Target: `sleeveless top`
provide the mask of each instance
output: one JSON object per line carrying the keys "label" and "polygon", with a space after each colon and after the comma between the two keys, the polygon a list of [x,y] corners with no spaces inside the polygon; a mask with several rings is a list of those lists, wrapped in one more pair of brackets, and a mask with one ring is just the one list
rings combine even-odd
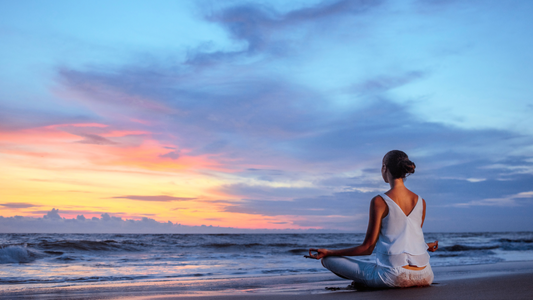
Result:
{"label": "sleeveless top", "polygon": [[425,242],[421,226],[422,222],[423,206],[422,199],[419,195],[415,206],[409,215],[406,215],[396,203],[385,194],[380,194],[386,203],[389,209],[388,215],[382,219],[382,223],[378,240],[375,247],[376,257],[376,261],[378,265],[391,268],[395,268],[408,265],[422,267],[429,264],[429,255],[427,251],[428,247]]}

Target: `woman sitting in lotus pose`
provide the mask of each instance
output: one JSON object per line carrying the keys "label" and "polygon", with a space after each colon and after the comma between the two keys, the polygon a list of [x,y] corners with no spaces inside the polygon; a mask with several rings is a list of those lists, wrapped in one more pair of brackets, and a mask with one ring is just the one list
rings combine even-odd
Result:
{"label": "woman sitting in lotus pose", "polygon": [[[322,249],[309,249],[310,258],[322,259],[322,265],[337,275],[343,278],[353,280],[355,286],[362,286],[370,288],[387,288],[398,287],[427,286],[432,283],[434,276],[429,261],[429,255],[427,251],[436,251],[438,247],[438,241],[425,244],[422,228],[425,219],[426,203],[422,198],[405,187],[404,180],[406,176],[415,172],[415,165],[403,151],[394,150],[387,153],[383,158],[381,171],[384,181],[390,184],[391,189],[385,193],[374,197],[371,201],[370,208],[369,223],[364,242],[359,246],[351,248],[338,250]],[[365,262],[345,257],[346,256],[356,256],[369,255],[376,249],[376,263]],[[312,251],[317,253],[312,255]]]}

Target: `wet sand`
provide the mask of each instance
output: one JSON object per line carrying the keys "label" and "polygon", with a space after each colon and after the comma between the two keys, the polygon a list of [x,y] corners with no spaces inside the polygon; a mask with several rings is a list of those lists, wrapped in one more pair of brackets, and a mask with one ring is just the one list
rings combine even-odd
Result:
{"label": "wet sand", "polygon": [[[0,286],[0,299],[137,299],[194,299],[217,300],[240,299],[279,299],[292,300],[315,299],[423,299],[427,300],[448,299],[533,299],[533,260],[523,262],[509,262],[493,264],[445,267],[434,267],[435,277],[434,283],[431,287],[367,291],[345,290],[350,281],[341,279],[332,274],[313,274],[217,279],[112,283],[98,283],[79,285],[40,286],[36,285]],[[325,287],[341,288],[337,290],[329,290]]]}
{"label": "wet sand", "polygon": [[459,299],[482,300],[527,299],[533,299],[533,273],[528,274],[508,275],[466,279],[460,280],[452,280],[444,282],[440,284],[424,288],[412,288],[376,291],[363,291],[335,292],[320,294],[306,294],[294,295],[278,294],[236,295],[189,297],[137,297],[133,299],[181,299],[214,300],[244,299],[263,300],[273,299],[280,300],[302,300],[306,299],[327,300],[361,299],[402,300],[440,300]]}

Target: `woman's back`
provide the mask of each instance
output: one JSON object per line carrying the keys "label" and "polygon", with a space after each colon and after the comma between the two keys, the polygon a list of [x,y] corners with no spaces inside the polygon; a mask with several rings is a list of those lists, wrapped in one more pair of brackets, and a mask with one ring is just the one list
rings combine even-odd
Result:
{"label": "woman's back", "polygon": [[397,202],[385,194],[379,195],[388,206],[388,214],[383,218],[378,239],[375,250],[376,254],[377,264],[386,267],[394,268],[406,266],[412,266],[421,267],[426,266],[429,262],[429,256],[427,252],[427,245],[424,240],[422,229],[424,210],[422,203],[422,198],[418,196],[413,207],[409,211],[401,209]]}
{"label": "woman's back", "polygon": [[401,209],[405,215],[409,215],[414,208],[417,204],[419,196],[406,188],[394,188],[385,193],[385,194],[397,204]]}

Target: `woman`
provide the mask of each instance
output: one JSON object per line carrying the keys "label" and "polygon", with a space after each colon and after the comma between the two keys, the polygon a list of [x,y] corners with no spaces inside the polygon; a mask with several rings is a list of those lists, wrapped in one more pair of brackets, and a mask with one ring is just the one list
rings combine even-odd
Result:
{"label": "woman", "polygon": [[[391,189],[385,193],[376,196],[371,200],[369,222],[365,240],[360,246],[340,250],[318,249],[309,249],[310,258],[322,259],[322,265],[340,277],[353,280],[355,286],[362,286],[370,288],[383,288],[421,286],[427,286],[432,283],[434,276],[429,261],[428,251],[435,252],[438,248],[438,241],[426,244],[424,240],[422,229],[425,217],[426,203],[422,198],[405,187],[404,182],[405,177],[415,172],[415,165],[403,151],[394,150],[387,153],[383,158],[381,171],[384,181],[390,184]],[[347,256],[355,256],[370,255],[376,248],[376,263],[365,262],[344,257]],[[317,252],[313,256],[312,251]]]}

